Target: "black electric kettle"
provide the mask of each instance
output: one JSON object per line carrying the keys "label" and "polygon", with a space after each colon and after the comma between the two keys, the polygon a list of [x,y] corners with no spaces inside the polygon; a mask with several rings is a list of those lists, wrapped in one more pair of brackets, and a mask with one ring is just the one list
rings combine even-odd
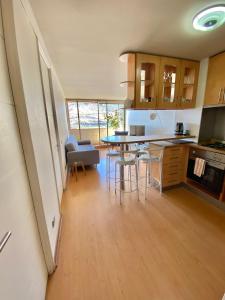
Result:
{"label": "black electric kettle", "polygon": [[182,135],[184,130],[184,126],[182,122],[178,122],[176,123],[176,127],[175,134],[178,135]]}

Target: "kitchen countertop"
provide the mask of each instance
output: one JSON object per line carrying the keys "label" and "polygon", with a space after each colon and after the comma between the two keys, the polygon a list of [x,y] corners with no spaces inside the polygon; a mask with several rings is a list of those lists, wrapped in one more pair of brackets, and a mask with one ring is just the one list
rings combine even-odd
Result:
{"label": "kitchen countertop", "polygon": [[175,144],[169,141],[155,141],[157,142],[152,142],[153,145],[156,145],[167,148],[168,147],[186,146],[198,149],[200,149],[217,153],[220,153],[225,155],[225,150],[213,148],[198,144],[189,142],[185,143]]}
{"label": "kitchen countertop", "polygon": [[209,151],[223,154],[225,155],[225,150],[214,148],[209,147],[198,144],[194,144],[195,143],[191,144],[188,144],[193,148],[195,148]]}
{"label": "kitchen countertop", "polygon": [[196,136],[186,135],[158,135],[138,136],[117,136],[113,135],[115,136],[108,136],[101,139],[102,142],[112,144],[112,145],[115,144],[129,144],[136,143],[162,141],[167,141],[171,140],[186,139],[193,138]]}
{"label": "kitchen countertop", "polygon": [[175,144],[169,141],[157,141],[155,142],[151,142],[151,145],[155,145],[166,148],[169,147],[174,147],[184,145],[188,145],[193,144],[189,142],[180,144]]}

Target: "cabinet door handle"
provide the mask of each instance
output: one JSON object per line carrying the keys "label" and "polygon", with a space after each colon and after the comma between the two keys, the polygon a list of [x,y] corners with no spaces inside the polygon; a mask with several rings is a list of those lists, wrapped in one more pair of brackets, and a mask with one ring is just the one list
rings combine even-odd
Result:
{"label": "cabinet door handle", "polygon": [[8,233],[7,231],[1,240],[0,243],[0,253],[1,253],[5,246],[11,235],[11,233],[9,230]]}
{"label": "cabinet door handle", "polygon": [[221,99],[222,91],[224,89],[220,88],[218,99],[218,103],[220,103]]}
{"label": "cabinet door handle", "polygon": [[225,103],[225,87],[223,90],[223,96],[222,100],[224,100],[221,102]]}

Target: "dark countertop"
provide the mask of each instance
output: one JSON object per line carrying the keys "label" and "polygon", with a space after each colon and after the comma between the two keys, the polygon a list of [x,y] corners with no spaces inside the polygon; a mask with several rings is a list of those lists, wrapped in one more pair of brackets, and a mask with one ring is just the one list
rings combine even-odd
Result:
{"label": "dark countertop", "polygon": [[185,146],[191,147],[193,148],[205,150],[217,153],[220,153],[225,155],[225,150],[214,148],[209,147],[195,143],[191,142],[183,143],[173,143],[169,141],[160,141],[156,142],[153,142],[152,144],[164,147],[168,147]]}

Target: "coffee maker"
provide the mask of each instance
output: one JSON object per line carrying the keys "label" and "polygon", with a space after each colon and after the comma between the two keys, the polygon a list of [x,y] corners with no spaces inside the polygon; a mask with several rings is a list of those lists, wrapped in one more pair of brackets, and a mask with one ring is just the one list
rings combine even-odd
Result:
{"label": "coffee maker", "polygon": [[182,122],[178,122],[176,123],[176,127],[175,134],[178,135],[183,135],[184,133],[184,126]]}

